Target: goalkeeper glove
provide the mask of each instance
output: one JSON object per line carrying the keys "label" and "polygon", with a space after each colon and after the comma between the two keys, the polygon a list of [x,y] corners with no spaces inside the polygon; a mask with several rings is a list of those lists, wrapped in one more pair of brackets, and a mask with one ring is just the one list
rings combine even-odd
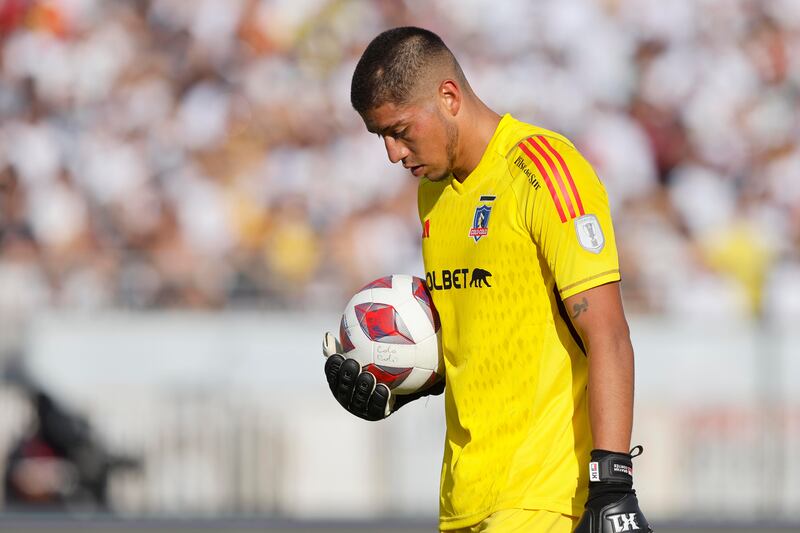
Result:
{"label": "goalkeeper glove", "polygon": [[325,373],[331,391],[338,402],[351,413],[366,420],[375,421],[383,419],[407,403],[424,396],[441,394],[444,389],[444,380],[422,391],[405,395],[395,395],[384,383],[378,383],[374,375],[368,371],[363,371],[360,363],[354,359],[345,357],[341,354],[342,350],[340,343],[331,332],[327,332],[324,337],[323,344],[323,354],[326,358]]}
{"label": "goalkeeper glove", "polygon": [[630,454],[618,453],[602,450],[595,450],[591,452],[589,493],[584,513],[574,533],[616,533],[640,531],[649,533],[653,531],[639,507],[638,501],[633,486],[632,458],[641,454],[642,446],[635,446]]}

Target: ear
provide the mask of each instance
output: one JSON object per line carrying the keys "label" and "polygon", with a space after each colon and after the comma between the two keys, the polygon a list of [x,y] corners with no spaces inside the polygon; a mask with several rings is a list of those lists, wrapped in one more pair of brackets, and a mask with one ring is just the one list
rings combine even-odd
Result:
{"label": "ear", "polygon": [[454,117],[459,113],[463,100],[463,95],[460,87],[458,83],[451,79],[446,79],[439,84],[438,95],[440,102],[444,109],[450,116]]}

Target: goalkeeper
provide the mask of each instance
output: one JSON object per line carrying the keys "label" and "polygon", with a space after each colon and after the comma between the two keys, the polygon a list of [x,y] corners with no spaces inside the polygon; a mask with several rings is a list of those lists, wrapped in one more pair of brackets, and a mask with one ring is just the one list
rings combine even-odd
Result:
{"label": "goalkeeper", "polygon": [[[440,279],[443,271],[467,268],[492,282],[472,283],[465,287],[429,286],[441,320],[446,383],[427,393],[444,393],[447,430],[440,486],[440,531],[614,532],[649,530],[633,489],[631,441],[634,379],[634,357],[619,290],[620,273],[606,191],[591,167],[569,140],[554,132],[495,113],[476,96],[452,53],[435,33],[406,26],[381,33],[368,46],[354,70],[350,99],[369,131],[379,136],[392,163],[401,163],[419,178],[418,209],[424,231],[422,249],[427,278]],[[334,338],[328,333],[324,341],[326,379],[337,400],[353,414],[369,420],[381,419],[417,396],[395,396],[354,360],[341,356]]]}

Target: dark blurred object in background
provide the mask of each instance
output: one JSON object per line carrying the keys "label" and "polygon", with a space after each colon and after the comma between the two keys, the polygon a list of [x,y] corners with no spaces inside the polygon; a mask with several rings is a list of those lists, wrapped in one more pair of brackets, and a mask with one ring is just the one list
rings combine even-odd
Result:
{"label": "dark blurred object in background", "polygon": [[12,363],[6,373],[7,379],[23,390],[33,407],[33,418],[30,429],[11,447],[5,459],[3,476],[5,509],[12,511],[111,511],[108,495],[109,479],[117,471],[140,469],[142,465],[138,459],[107,450],[93,433],[86,418],[70,411],[31,380],[18,364]]}

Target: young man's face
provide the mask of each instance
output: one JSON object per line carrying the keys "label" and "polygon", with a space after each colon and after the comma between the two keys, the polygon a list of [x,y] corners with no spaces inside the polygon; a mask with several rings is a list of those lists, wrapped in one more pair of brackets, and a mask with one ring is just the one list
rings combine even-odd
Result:
{"label": "young man's face", "polygon": [[455,124],[449,123],[443,113],[432,103],[428,105],[407,104],[401,105],[386,103],[367,111],[362,117],[369,131],[378,134],[384,141],[388,157],[392,163],[400,162],[417,177],[425,176],[432,181],[438,181],[447,177],[451,172],[455,158],[457,134]]}

